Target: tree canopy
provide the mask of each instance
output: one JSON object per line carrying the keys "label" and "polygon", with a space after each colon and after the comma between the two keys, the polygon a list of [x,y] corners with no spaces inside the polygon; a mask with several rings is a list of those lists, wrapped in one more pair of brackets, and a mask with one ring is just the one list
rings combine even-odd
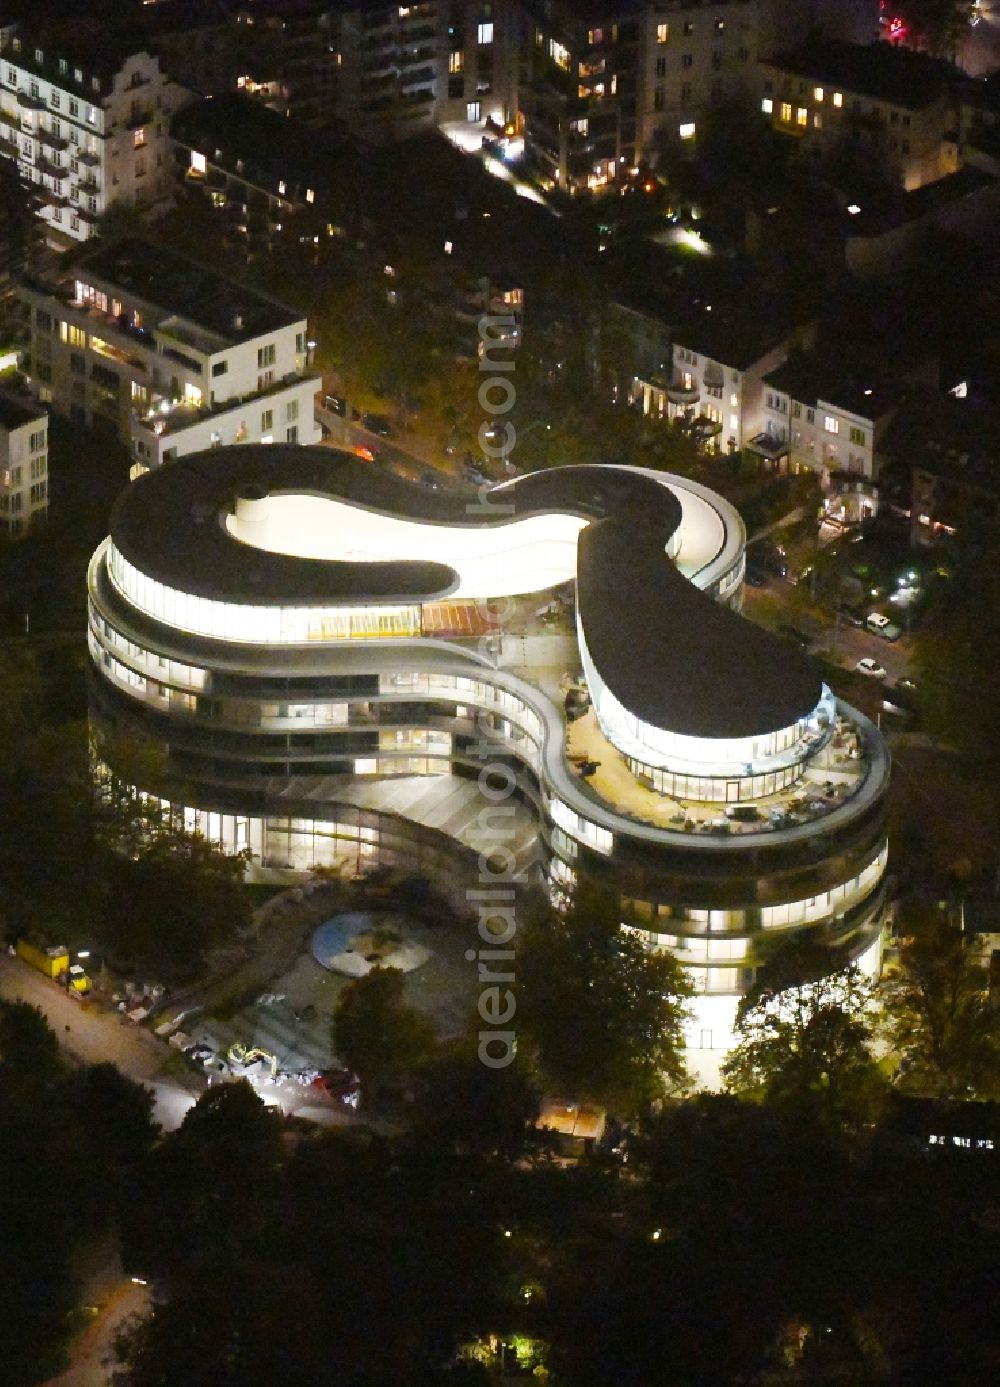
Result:
{"label": "tree canopy", "polygon": [[365,976],[350,983],[339,996],[333,1019],[333,1045],[338,1058],[361,1080],[361,1100],[366,1106],[376,1103],[388,1085],[412,1073],[431,1053],[434,1042],[433,1027],[427,1018],[403,1000],[404,976],[398,969],[375,967]]}
{"label": "tree canopy", "polygon": [[856,967],[829,973],[834,961],[827,950],[808,942],[792,944],[761,969],[755,987],[741,1001],[737,1014],[735,1047],[722,1067],[729,1090],[796,1114],[818,1126],[833,1129],[864,1124],[874,1117],[886,1087],[873,1052],[875,1018],[873,989]]}
{"label": "tree canopy", "polygon": [[618,894],[593,885],[580,886],[564,909],[538,909],[526,922],[521,934],[518,959],[519,995],[518,1016],[526,1039],[535,1048],[543,1077],[553,1090],[568,1098],[595,1098],[627,1116],[687,1081],[681,1045],[686,1001],[692,989],[682,969],[670,953],[653,953],[623,921]]}
{"label": "tree canopy", "polygon": [[989,1001],[985,974],[974,956],[972,940],[951,923],[938,904],[919,899],[905,902],[897,923],[901,938],[898,967],[888,973],[882,988],[888,1030],[896,1048],[907,1058],[901,1081],[908,1090],[930,1096],[963,1097],[971,1093],[984,1097],[1000,1097],[1000,1015]]}

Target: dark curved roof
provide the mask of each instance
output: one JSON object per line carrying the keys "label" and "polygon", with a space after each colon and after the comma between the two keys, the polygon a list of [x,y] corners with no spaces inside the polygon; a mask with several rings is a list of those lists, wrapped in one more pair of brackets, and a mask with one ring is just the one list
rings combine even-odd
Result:
{"label": "dark curved roof", "polygon": [[822,683],[815,665],[792,646],[712,599],[688,580],[664,557],[664,535],[656,524],[637,524],[626,514],[603,520],[582,530],[578,544],[577,601],[589,656],[605,684],[624,707],[652,726],[694,737],[733,738],[757,735],[787,727],[813,710],[821,698]]}
{"label": "dark curved roof", "polygon": [[684,735],[722,738],[750,736],[789,726],[816,708],[823,687],[815,666],[791,646],[726,609],[684,577],[666,556],[666,545],[681,521],[681,504],[671,490],[643,472],[610,466],[562,467],[528,475],[491,490],[485,503],[465,495],[433,491],[372,467],[351,454],[326,448],[249,444],[179,459],[141,477],[118,499],[111,517],[113,543],[139,570],[166,585],[208,598],[233,602],[318,605],[432,600],[447,596],[459,581],[454,569],[433,559],[377,563],[307,559],[261,550],[234,539],[221,522],[242,492],[303,492],[336,497],[359,507],[444,526],[496,526],[530,515],[558,511],[589,519],[578,541],[577,602],[589,654],[604,683],[625,707],[645,722]]}

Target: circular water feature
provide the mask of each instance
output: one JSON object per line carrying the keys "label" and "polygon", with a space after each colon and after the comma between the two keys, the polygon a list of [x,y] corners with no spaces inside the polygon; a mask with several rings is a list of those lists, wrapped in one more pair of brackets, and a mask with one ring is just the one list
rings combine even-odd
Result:
{"label": "circular water feature", "polygon": [[354,977],[365,976],[375,967],[392,967],[404,972],[411,972],[423,965],[431,957],[431,951],[411,937],[416,924],[406,915],[394,912],[348,911],[337,914],[319,926],[312,937],[311,948],[315,960],[327,970]]}

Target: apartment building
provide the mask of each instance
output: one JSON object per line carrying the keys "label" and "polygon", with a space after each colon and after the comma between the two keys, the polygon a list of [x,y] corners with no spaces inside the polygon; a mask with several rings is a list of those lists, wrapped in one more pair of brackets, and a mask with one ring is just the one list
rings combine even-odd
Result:
{"label": "apartment building", "polygon": [[867,165],[908,191],[955,172],[960,165],[958,91],[961,74],[952,65],[919,52],[881,42],[859,45],[833,41],[811,41],[784,55],[769,58],[760,64],[761,107],[776,129],[799,140],[806,155],[813,158],[850,157],[859,167]]}
{"label": "apartment building", "polygon": [[200,190],[220,215],[220,232],[264,253],[283,236],[361,234],[365,200],[357,195],[362,182],[362,158],[353,145],[328,132],[311,130],[296,118],[283,116],[236,90],[194,102],[183,109],[171,123],[176,171],[188,189]]}
{"label": "apartment building", "polygon": [[749,97],[757,84],[755,61],[761,17],[759,0],[674,0],[670,3],[645,6],[640,19],[639,66],[637,86],[637,147],[640,158],[654,166],[664,148],[696,139],[698,125],[712,108],[727,100]]}
{"label": "apartment building", "polygon": [[245,442],[317,443],[321,433],[314,420],[314,397],[322,381],[312,373],[307,321],[292,310],[173,253],[132,237],[93,250],[49,280],[25,280],[17,292],[29,315],[31,346],[27,371],[38,398],[80,426],[114,431],[131,450],[134,475],[190,452]]}
{"label": "apartment building", "polygon": [[806,333],[768,323],[752,311],[744,312],[718,305],[703,305],[701,310],[673,328],[671,356],[672,373],[667,379],[657,373],[647,380],[636,377],[631,384],[630,400],[647,414],[662,417],[685,428],[706,451],[732,453],[745,448],[764,428],[764,378],[786,360],[794,342]]}
{"label": "apartment building", "polygon": [[144,51],[127,52],[109,36],[94,42],[86,30],[70,31],[55,45],[10,28],[0,33],[0,156],[15,161],[21,176],[32,184],[38,196],[38,212],[50,241],[63,248],[90,238],[102,213],[120,203],[145,208],[167,201],[172,189],[168,128],[170,115],[187,100],[187,92],[162,74],[157,58]]}
{"label": "apartment building", "polygon": [[35,403],[0,391],[0,534],[10,538],[20,536],[46,516],[48,505],[48,413]]}

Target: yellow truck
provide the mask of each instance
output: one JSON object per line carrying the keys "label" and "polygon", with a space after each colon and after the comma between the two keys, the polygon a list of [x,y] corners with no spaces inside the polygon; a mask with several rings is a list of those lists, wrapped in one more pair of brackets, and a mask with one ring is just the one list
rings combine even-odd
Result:
{"label": "yellow truck", "polygon": [[68,950],[62,945],[39,947],[24,939],[18,939],[16,943],[16,954],[26,962],[49,978],[61,980],[70,989],[82,995],[89,993],[91,986],[90,980],[85,971],[80,965],[71,965]]}
{"label": "yellow truck", "polygon": [[22,939],[17,939],[16,952],[19,957],[47,976],[54,979],[69,970],[70,965],[68,952],[64,946],[59,945],[42,948]]}

